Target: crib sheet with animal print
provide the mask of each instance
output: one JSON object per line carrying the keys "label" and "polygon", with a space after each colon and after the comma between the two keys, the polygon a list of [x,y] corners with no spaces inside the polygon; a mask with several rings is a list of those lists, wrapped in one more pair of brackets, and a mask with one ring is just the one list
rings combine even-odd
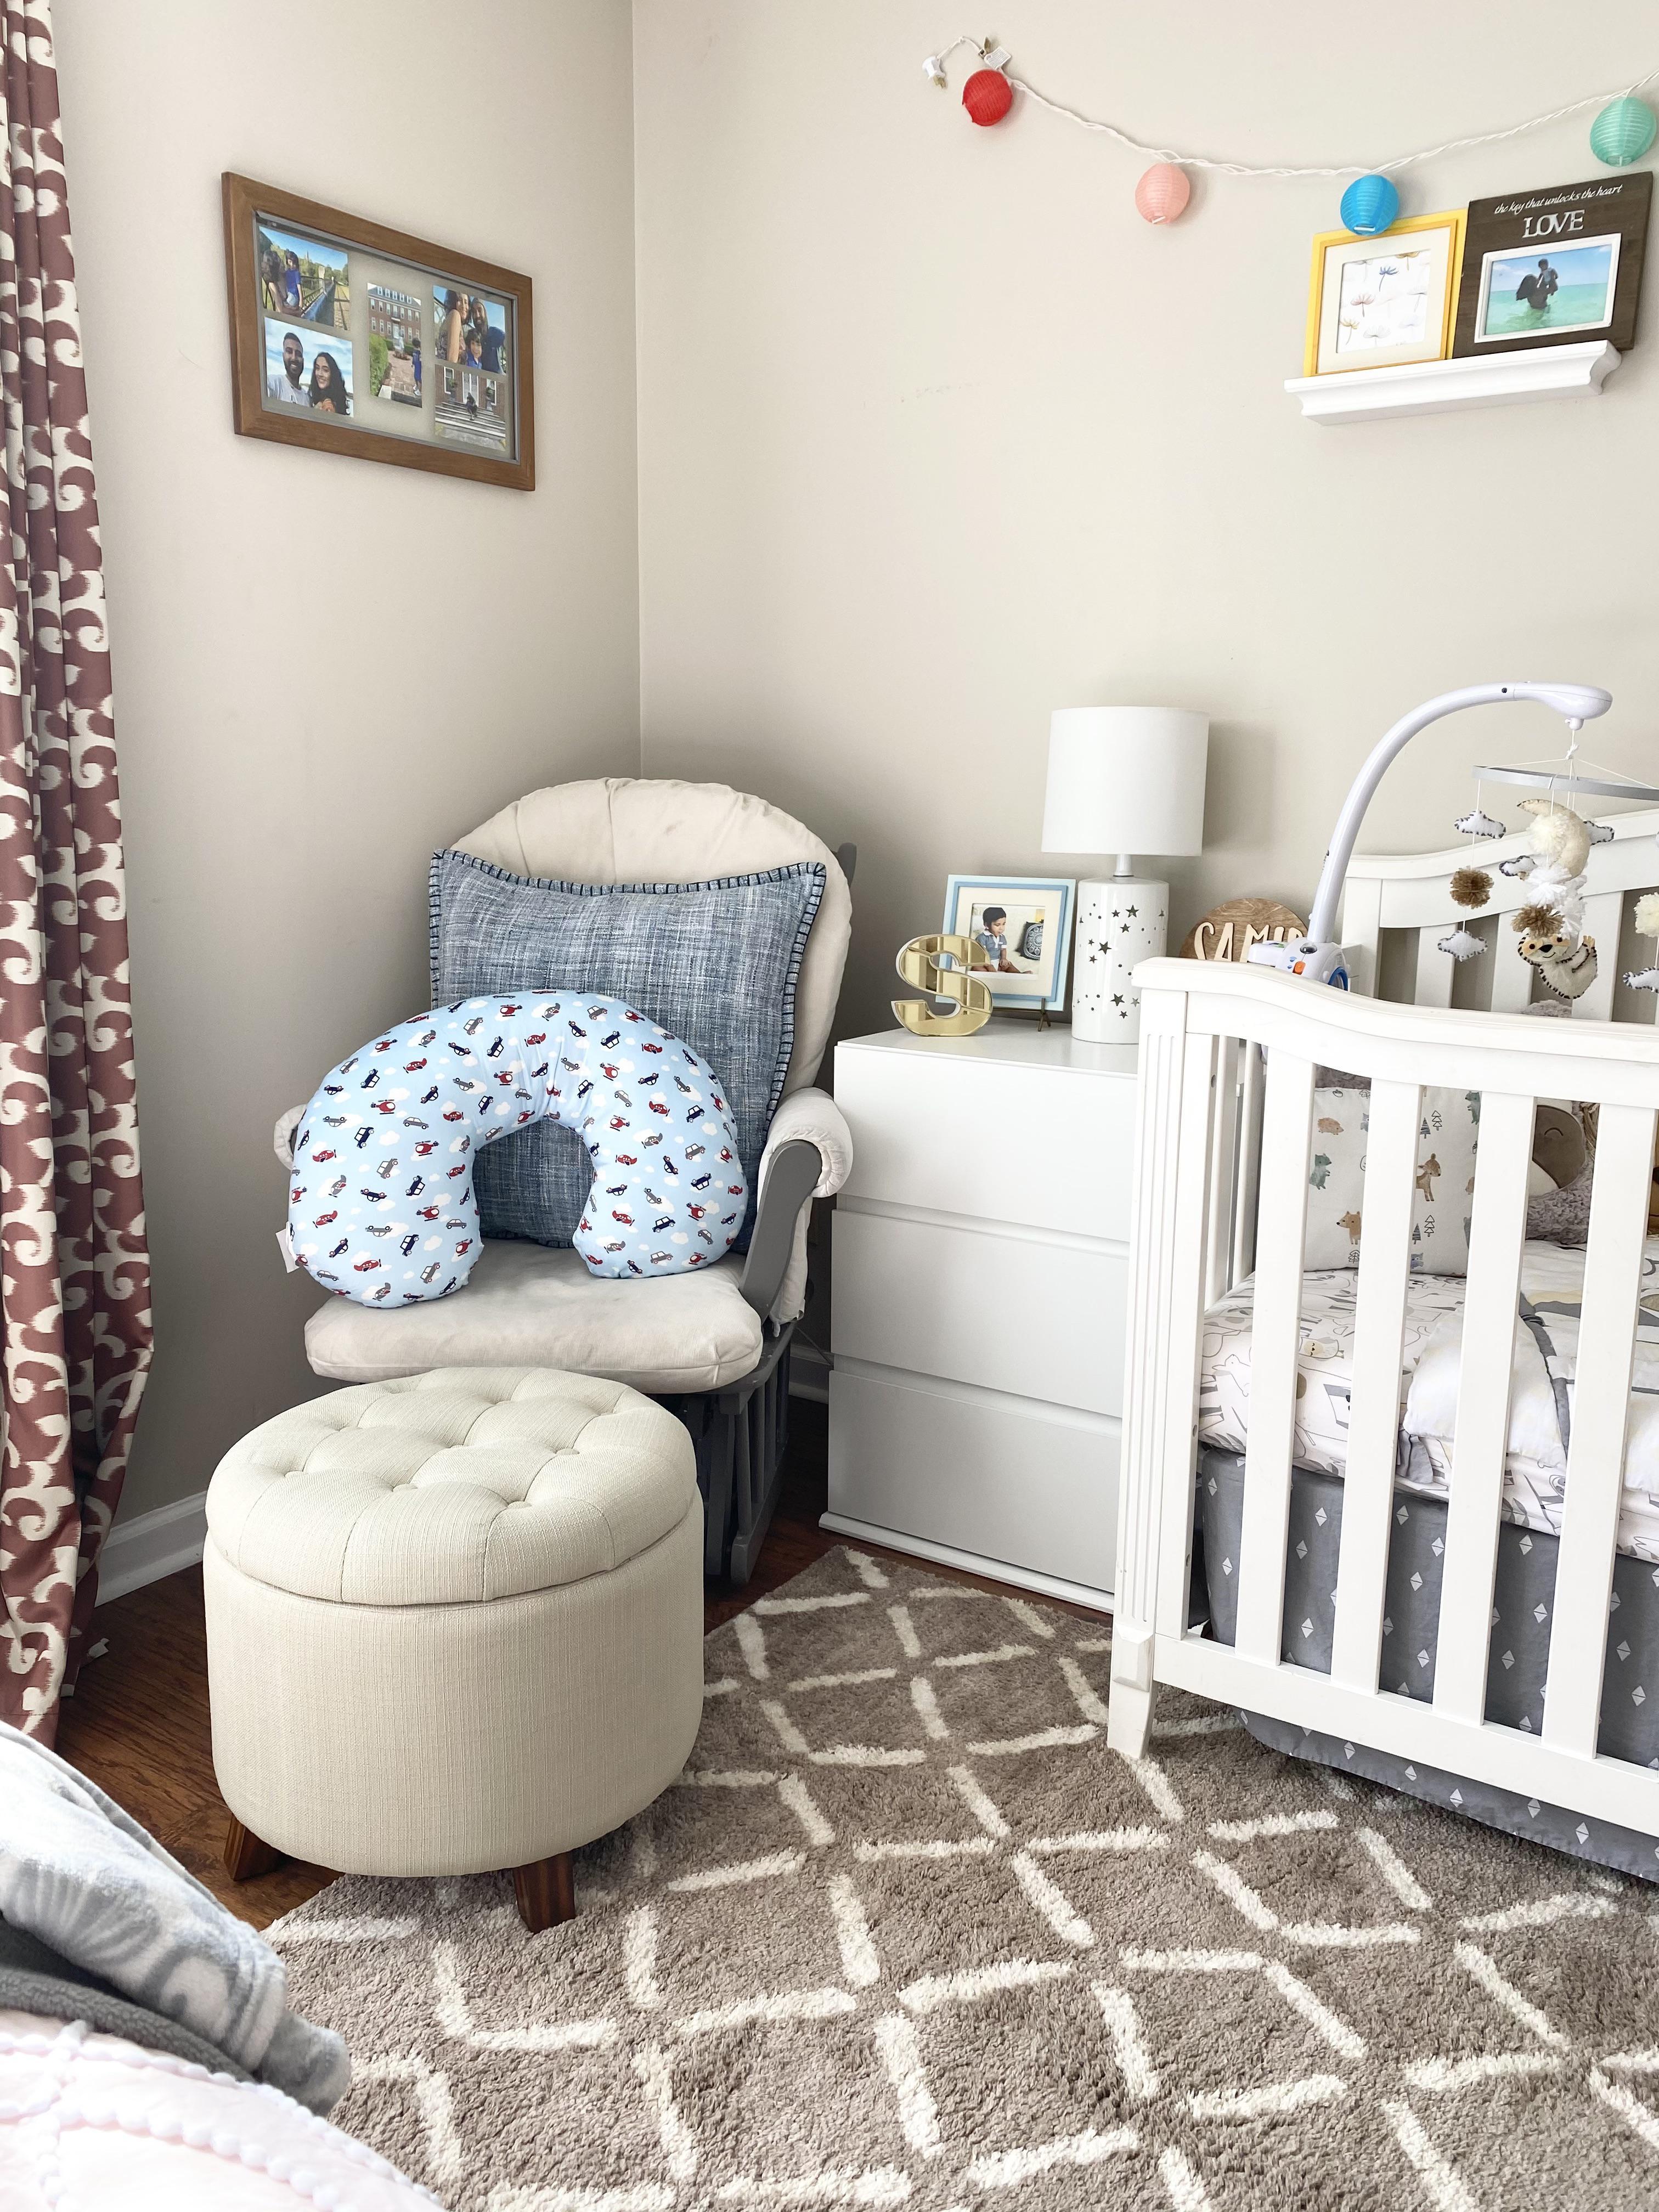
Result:
{"label": "crib sheet with animal print", "polygon": [[[1504,1517],[1534,1529],[1559,1532],[1571,1434],[1585,1255],[1583,1250],[1534,1240],[1523,1246],[1504,1492]],[[1461,1363],[1464,1278],[1414,1274],[1407,1283],[1395,1481],[1407,1490],[1443,1497],[1449,1492]],[[1297,1465],[1339,1476],[1346,1471],[1358,1275],[1344,1268],[1304,1274],[1292,1456]],[[1620,1551],[1659,1564],[1659,1237],[1645,1247],[1618,1540]],[[1206,1314],[1200,1364],[1198,1435],[1201,1443],[1242,1453],[1248,1438],[1254,1283],[1247,1279],[1217,1301]]]}
{"label": "crib sheet with animal print", "polygon": [[[1460,1277],[1467,1272],[1480,1109],[1479,1092],[1430,1087],[1422,1093],[1414,1168],[1410,1261],[1413,1273]],[[1315,1090],[1304,1262],[1311,1268],[1356,1267],[1359,1255],[1370,1102],[1369,1089],[1322,1085]]]}

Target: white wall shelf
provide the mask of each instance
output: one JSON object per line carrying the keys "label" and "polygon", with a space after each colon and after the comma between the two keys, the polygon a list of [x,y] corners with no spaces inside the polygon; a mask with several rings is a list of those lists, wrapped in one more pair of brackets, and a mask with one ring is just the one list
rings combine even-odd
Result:
{"label": "white wall shelf", "polygon": [[1328,424],[1553,398],[1593,397],[1620,361],[1620,354],[1604,340],[1585,343],[1533,349],[1288,380],[1284,388],[1299,401],[1304,417]]}

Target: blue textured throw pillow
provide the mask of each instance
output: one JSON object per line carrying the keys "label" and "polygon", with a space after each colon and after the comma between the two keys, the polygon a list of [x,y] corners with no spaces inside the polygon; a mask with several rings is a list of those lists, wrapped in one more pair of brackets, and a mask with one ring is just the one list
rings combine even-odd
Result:
{"label": "blue textured throw pillow", "polygon": [[[434,1004],[506,993],[567,989],[624,1000],[692,1048],[720,1079],[736,1126],[740,1156],[750,1193],[793,1050],[795,993],[801,957],[826,882],[823,864],[800,862],[758,873],[691,884],[596,886],[526,878],[453,850],[434,854],[430,876],[432,984]],[[588,1152],[574,1132],[543,1121],[480,1152],[474,1171],[483,1235],[569,1245],[592,1182]],[[739,1247],[746,1246],[753,1197]]]}

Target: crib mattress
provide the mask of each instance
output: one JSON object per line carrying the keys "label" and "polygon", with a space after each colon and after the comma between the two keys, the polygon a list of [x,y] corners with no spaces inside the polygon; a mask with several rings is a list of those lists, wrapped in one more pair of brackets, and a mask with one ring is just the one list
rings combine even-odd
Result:
{"label": "crib mattress", "polygon": [[[1586,1859],[1659,1882],[1659,1838],[1486,1784],[1258,1714],[1245,1713],[1246,1726],[1270,1747],[1358,1775]],[[1541,1729],[1559,1546],[1556,1536],[1512,1523],[1499,1530],[1485,1713],[1486,1721],[1534,1734]],[[1433,1696],[1447,1504],[1444,1498],[1407,1493],[1398,1485],[1388,1563],[1379,1687],[1416,1700]],[[1601,1754],[1659,1767],[1659,1567],[1624,1555],[1615,1560],[1597,1742]],[[1281,1652],[1285,1660],[1320,1673],[1330,1672],[1343,1493],[1340,1475],[1296,1469],[1292,1475]],[[1197,1528],[1211,1633],[1224,1644],[1234,1642],[1244,1464],[1237,1454],[1206,1449],[1200,1455]]]}
{"label": "crib mattress", "polygon": [[[1559,1534],[1570,1441],[1584,1263],[1583,1250],[1529,1241],[1522,1249],[1520,1328],[1516,1334],[1503,1510],[1506,1520],[1534,1534]],[[1449,1494],[1461,1358],[1464,1278],[1416,1274],[1407,1285],[1395,1484],[1407,1494],[1443,1498]],[[1340,1478],[1346,1470],[1358,1276],[1353,1269],[1304,1273],[1293,1461],[1300,1469]],[[1636,1344],[1617,1547],[1626,1556],[1659,1565],[1659,1237],[1644,1246],[1642,1302]],[[1198,1438],[1204,1448],[1242,1454],[1248,1439],[1254,1284],[1248,1280],[1228,1293],[1206,1313],[1200,1365]]]}

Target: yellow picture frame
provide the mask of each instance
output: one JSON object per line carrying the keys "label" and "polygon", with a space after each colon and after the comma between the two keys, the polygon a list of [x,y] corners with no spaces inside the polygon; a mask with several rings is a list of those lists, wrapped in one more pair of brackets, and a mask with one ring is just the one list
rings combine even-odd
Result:
{"label": "yellow picture frame", "polygon": [[[1445,358],[1451,343],[1462,267],[1466,211],[1460,209],[1402,219],[1378,236],[1362,238],[1343,229],[1318,234],[1314,238],[1303,374],[1308,378]],[[1420,337],[1387,343],[1386,329],[1373,328],[1371,342],[1354,348],[1347,360],[1337,357],[1349,349],[1338,335],[1344,327],[1343,270],[1365,270],[1389,260],[1425,257],[1429,285],[1426,326]],[[1430,233],[1442,234],[1444,244],[1419,246],[1404,256],[1389,241]],[[1383,277],[1364,305],[1370,308],[1387,279]]]}

